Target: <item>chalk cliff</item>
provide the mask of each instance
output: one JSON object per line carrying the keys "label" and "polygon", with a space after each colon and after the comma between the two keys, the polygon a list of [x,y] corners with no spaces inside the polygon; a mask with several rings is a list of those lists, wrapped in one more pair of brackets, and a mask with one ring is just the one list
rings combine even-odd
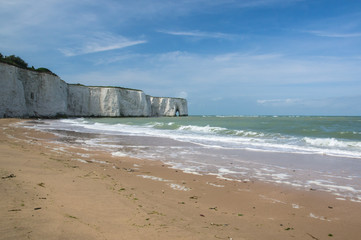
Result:
{"label": "chalk cliff", "polygon": [[[115,87],[90,87],[78,85],[74,85],[68,84],[68,115],[73,116],[104,116],[108,117],[125,116],[129,117],[132,116],[152,116],[150,103],[143,91],[137,90],[132,90]],[[163,116],[171,116],[167,114],[163,114]]]}
{"label": "chalk cliff", "polygon": [[150,97],[151,113],[152,116],[187,116],[188,112],[187,103],[185,99],[177,98],[170,98],[154,97]]}
{"label": "chalk cliff", "polygon": [[19,68],[8,64],[0,63],[0,117],[56,117],[60,116],[79,117],[140,117],[163,116],[188,116],[187,102],[185,99],[177,98],[165,98],[148,96],[143,91],[116,87],[91,87],[80,85],[68,84],[56,76],[46,73],[41,73]]}

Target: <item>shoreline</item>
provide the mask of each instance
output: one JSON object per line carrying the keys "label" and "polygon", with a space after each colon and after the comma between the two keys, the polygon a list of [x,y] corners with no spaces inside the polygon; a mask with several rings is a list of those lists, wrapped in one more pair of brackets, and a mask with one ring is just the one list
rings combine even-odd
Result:
{"label": "shoreline", "polygon": [[2,216],[0,235],[7,239],[29,238],[34,239],[53,239],[66,238],[89,239],[254,239],[357,239],[361,234],[360,203],[336,200],[334,195],[318,191],[306,191],[259,181],[239,182],[216,178],[216,176],[187,174],[172,168],[159,161],[152,161],[113,156],[103,151],[90,151],[70,145],[68,147],[48,141],[57,138],[55,135],[12,125],[17,122],[27,120],[1,119],[0,155],[1,190],[2,194],[0,211]]}
{"label": "shoreline", "polygon": [[[340,199],[346,199],[361,203],[361,180],[359,174],[361,170],[361,165],[359,159],[329,155],[322,152],[294,152],[245,148],[241,145],[237,147],[222,147],[222,141],[231,142],[238,139],[227,138],[218,142],[213,139],[209,142],[202,143],[204,136],[215,137],[211,134],[203,135],[196,132],[200,129],[208,133],[218,128],[204,127],[191,123],[184,123],[178,119],[176,122],[161,118],[153,121],[134,119],[126,123],[120,119],[113,120],[105,119],[93,122],[93,119],[55,120],[45,120],[31,121],[30,128],[55,134],[58,138],[59,144],[70,144],[78,147],[93,150],[99,149],[110,152],[113,156],[117,156],[151,160],[160,160],[176,169],[189,173],[214,175],[224,179],[243,181],[249,181],[253,180],[278,184],[282,184],[304,190],[314,189],[332,193]],[[190,129],[194,128],[195,132],[190,130],[178,131],[184,127]],[[326,143],[333,140],[326,140],[320,141]],[[258,141],[251,138],[248,142]],[[170,131],[166,128],[172,126]],[[133,129],[132,124],[136,125]],[[159,126],[161,130],[157,130]]]}

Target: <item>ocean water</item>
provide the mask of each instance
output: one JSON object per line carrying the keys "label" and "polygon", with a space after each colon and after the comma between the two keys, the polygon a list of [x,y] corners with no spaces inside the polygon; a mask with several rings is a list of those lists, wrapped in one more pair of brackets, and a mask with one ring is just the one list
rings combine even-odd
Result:
{"label": "ocean water", "polygon": [[[302,116],[189,116],[191,117],[171,118],[87,118],[52,120],[41,121],[35,127],[43,130],[55,132],[60,135],[65,135],[70,132],[84,133],[76,138],[73,143],[89,148],[102,149],[111,152],[113,156],[127,156],[144,159],[155,160],[161,160],[175,168],[195,174],[209,174],[236,181],[246,181],[257,180],[288,185],[296,188],[326,191],[336,195],[338,199],[361,202],[361,117],[324,117]],[[85,133],[89,133],[97,137],[86,137]]]}

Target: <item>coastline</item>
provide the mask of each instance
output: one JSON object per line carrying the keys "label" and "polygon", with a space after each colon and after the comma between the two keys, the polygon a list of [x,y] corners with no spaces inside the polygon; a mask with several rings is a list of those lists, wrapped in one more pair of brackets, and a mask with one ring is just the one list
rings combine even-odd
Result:
{"label": "coastline", "polygon": [[170,168],[161,162],[112,156],[105,151],[90,151],[53,143],[54,135],[13,125],[20,120],[12,119],[0,119],[0,146],[1,200],[1,223],[0,236],[4,239],[57,239],[61,238],[82,239],[287,239],[357,239],[361,234],[360,224],[361,204],[348,201],[341,201],[331,194],[314,190],[306,191],[259,181],[238,182],[219,179],[214,176],[204,176],[184,173],[178,170]]}

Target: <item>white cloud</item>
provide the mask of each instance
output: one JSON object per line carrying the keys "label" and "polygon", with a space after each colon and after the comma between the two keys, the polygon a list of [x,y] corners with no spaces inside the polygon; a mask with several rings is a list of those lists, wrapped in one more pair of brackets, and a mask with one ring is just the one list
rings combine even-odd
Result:
{"label": "white cloud", "polygon": [[171,35],[180,36],[196,37],[201,38],[209,38],[226,39],[230,39],[234,37],[234,35],[224,33],[216,32],[204,32],[196,30],[194,31],[174,31],[160,30],[157,32],[159,32]]}
{"label": "white cloud", "polygon": [[261,100],[257,100],[257,103],[261,105],[270,106],[268,105],[275,106],[289,106],[298,104],[302,103],[302,100],[300,99],[294,99],[288,98],[286,99],[277,99]]}
{"label": "white cloud", "polygon": [[122,36],[119,36],[108,33],[97,33],[90,36],[84,36],[79,39],[74,40],[78,42],[80,46],[71,48],[59,49],[65,56],[74,56],[92,53],[112,50],[119,49],[140,44],[146,43],[146,40],[130,40]]}
{"label": "white cloud", "polygon": [[303,1],[305,0],[246,0],[244,1],[234,1],[234,6],[237,7],[243,8],[258,7],[277,6],[279,6],[283,4],[292,4],[298,2]]}
{"label": "white cloud", "polygon": [[305,32],[318,36],[322,37],[337,38],[348,38],[361,37],[361,33],[360,32],[350,33],[338,33],[334,32],[320,31],[305,31]]}
{"label": "white cloud", "polygon": [[216,97],[212,98],[212,101],[220,101],[224,99],[223,97]]}
{"label": "white cloud", "polygon": [[146,60],[157,64],[158,72],[170,75],[172,79],[178,79],[182,77],[193,84],[201,84],[208,83],[203,87],[208,87],[211,85],[223,85],[222,88],[232,85],[250,84],[257,85],[261,88],[268,85],[300,84],[351,81],[355,81],[361,73],[359,67],[360,61],[355,59],[319,57],[297,58],[284,55],[278,53],[264,54],[259,55],[255,54],[248,54],[234,53],[214,55],[205,55],[193,54],[185,52],[172,52],[165,54],[157,55]]}
{"label": "white cloud", "polygon": [[326,114],[337,115],[341,113],[348,115],[353,115],[360,111],[360,105],[356,103],[360,102],[361,96],[356,94],[357,95],[340,96],[332,97],[325,97],[321,96],[317,99],[313,98],[297,99],[275,99],[261,100],[257,100],[257,104],[268,109],[272,109],[271,112],[275,109],[291,109],[296,111],[302,109],[301,113],[305,114],[305,111],[309,113],[306,114],[314,114],[318,115]]}
{"label": "white cloud", "polygon": [[[132,40],[116,41],[110,44],[100,44],[92,41],[77,45],[76,43],[65,46],[63,44],[68,42],[71,35],[92,31],[105,31],[112,32],[116,28],[118,32],[127,31],[150,21],[170,21],[179,16],[183,17],[195,13],[215,13],[221,8],[232,8],[259,7],[275,4],[290,2],[290,0],[246,0],[242,1],[224,0],[209,1],[205,0],[196,0],[192,1],[186,0],[175,1],[159,0],[150,1],[146,0],[109,0],[105,1],[89,0],[81,0],[77,1],[66,0],[29,1],[23,0],[0,0],[0,36],[2,40],[2,50],[13,51],[22,46],[27,45],[24,49],[40,49],[46,51],[50,51],[61,48],[63,53],[69,56],[121,48],[145,42],[141,40]],[[192,37],[222,39],[230,39],[238,36],[219,32],[185,31],[166,31],[169,33]]]}
{"label": "white cloud", "polygon": [[361,86],[358,80],[361,72],[359,59],[317,57],[311,58],[297,58],[275,53],[255,55],[236,53],[213,55],[203,55],[177,51],[161,54],[150,55],[142,54],[116,58],[120,61],[112,66],[100,65],[99,70],[86,74],[80,74],[76,76],[66,76],[66,81],[83,83],[115,85],[142,89],[152,95],[185,97],[178,91],[184,91],[188,98],[207,98],[216,101],[226,98],[236,98],[240,96],[251,96],[259,100],[258,105],[279,104],[287,105],[299,104],[305,99],[315,96],[326,97],[357,94]]}

